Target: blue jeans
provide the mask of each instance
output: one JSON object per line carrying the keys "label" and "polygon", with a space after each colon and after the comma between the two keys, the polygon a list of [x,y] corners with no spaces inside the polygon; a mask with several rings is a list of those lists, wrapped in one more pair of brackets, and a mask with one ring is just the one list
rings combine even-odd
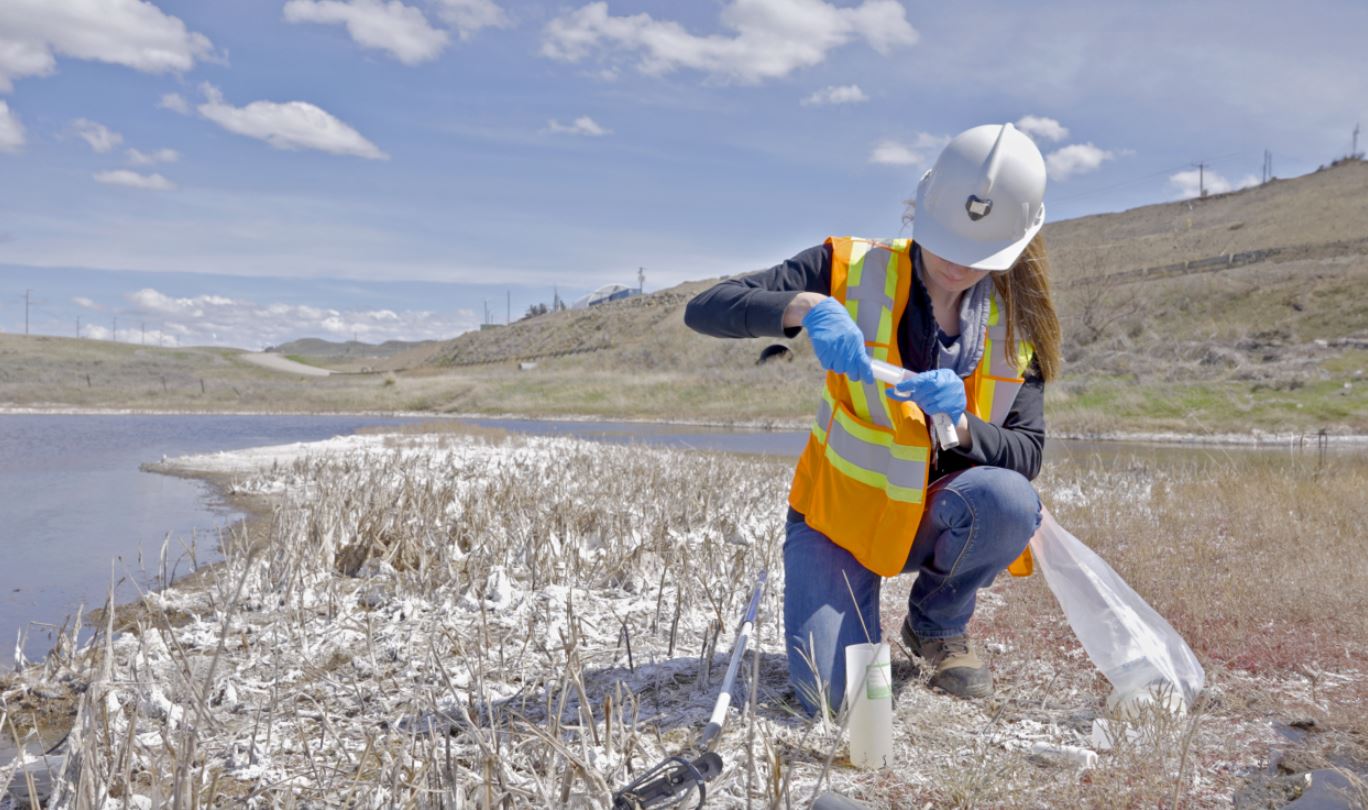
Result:
{"label": "blue jeans", "polygon": [[[903,572],[918,572],[909,597],[908,616],[912,629],[922,638],[962,635],[973,612],[978,589],[987,586],[1023,551],[1040,522],[1040,501],[1030,482],[1017,472],[995,467],[975,467],[942,478],[930,485],[923,515]],[[785,581],[784,614],[790,679],[804,708],[815,716],[823,694],[832,710],[839,710],[845,690],[845,646],[881,639],[879,604],[881,578],[861,565],[851,554],[800,520],[787,524],[784,552]]]}

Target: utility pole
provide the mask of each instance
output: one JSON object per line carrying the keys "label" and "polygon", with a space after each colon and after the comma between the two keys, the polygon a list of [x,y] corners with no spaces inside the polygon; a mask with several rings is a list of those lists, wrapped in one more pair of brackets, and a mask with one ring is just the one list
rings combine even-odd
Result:
{"label": "utility pole", "polygon": [[1207,162],[1197,162],[1196,166],[1199,170],[1199,197],[1203,197],[1207,196],[1204,184],[1204,170]]}
{"label": "utility pole", "polygon": [[76,323],[76,338],[80,339],[81,335],[81,329],[80,316],[77,316]]}
{"label": "utility pole", "polygon": [[1350,156],[1356,158],[1359,156],[1357,146],[1357,142],[1360,131],[1360,124],[1356,122],[1356,124],[1352,134],[1352,146]]}
{"label": "utility pole", "polygon": [[25,335],[29,335],[29,314],[31,294],[32,290],[30,289],[26,289],[25,294]]}
{"label": "utility pole", "polygon": [[484,324],[489,324],[489,311],[488,300],[487,298],[483,300],[484,308],[484,318],[482,322]]}
{"label": "utility pole", "polygon": [[639,267],[638,272],[638,280],[639,284],[638,289],[638,294],[644,294],[644,277],[645,279],[644,267]]}
{"label": "utility pole", "polygon": [[506,325],[511,324],[511,291],[506,289]]}
{"label": "utility pole", "polygon": [[144,345],[146,344],[146,325],[145,321],[141,323],[141,344]]}
{"label": "utility pole", "polygon": [[112,316],[112,320],[111,341],[117,342],[117,316]]}

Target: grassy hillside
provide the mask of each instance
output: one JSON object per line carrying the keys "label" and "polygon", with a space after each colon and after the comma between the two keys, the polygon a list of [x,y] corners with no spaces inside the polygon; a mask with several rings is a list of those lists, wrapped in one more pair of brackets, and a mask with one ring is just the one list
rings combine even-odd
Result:
{"label": "grassy hillside", "polygon": [[292,358],[299,362],[351,371],[359,371],[374,365],[374,361],[432,345],[432,341],[406,341],[390,340],[376,345],[357,341],[334,342],[316,338],[304,338],[269,348],[268,351]]}
{"label": "grassy hillside", "polygon": [[[1317,173],[1240,192],[1057,223],[1048,231],[1066,340],[1067,374],[1050,392],[1050,415],[1078,429],[1102,431],[1117,425],[1200,432],[1242,429],[1368,432],[1368,402],[1362,373],[1368,368],[1368,194],[1368,163],[1349,161]],[[1254,260],[1241,265],[1241,254]]]}
{"label": "grassy hillside", "polygon": [[192,411],[343,411],[395,409],[401,400],[396,379],[382,375],[342,375],[331,377],[308,377],[268,370],[240,359],[240,350],[219,348],[161,348],[97,340],[0,334],[0,407],[73,407]]}
{"label": "grassy hillside", "polygon": [[[1048,417],[1056,431],[1075,433],[1126,431],[1368,433],[1368,294],[1368,163],[1350,161],[1310,175],[1234,193],[1049,224],[1045,235],[1053,257],[1056,298],[1065,333],[1066,375],[1048,387]],[[248,366],[224,349],[169,350],[88,341],[0,336],[0,403],[243,410],[385,410],[757,422],[804,422],[812,409],[821,375],[806,340],[716,340],[697,335],[683,326],[683,306],[712,279],[585,310],[559,312],[390,353],[369,350],[364,362],[319,342],[297,343],[290,352],[306,362],[349,371],[381,372],[307,379]],[[775,341],[792,347],[793,361],[755,366],[761,349]]]}
{"label": "grassy hillside", "polygon": [[[1142,431],[1222,432],[1250,430],[1368,432],[1368,409],[1361,375],[1368,364],[1368,238],[1368,163],[1350,161],[1314,174],[1234,193],[1049,224],[1045,236],[1052,252],[1057,302],[1065,330],[1066,375],[1049,389],[1049,415],[1057,428],[1073,432]],[[519,412],[663,415],[710,419],[805,419],[819,375],[806,340],[788,341],[797,356],[795,363],[756,369],[754,359],[769,340],[724,341],[700,337],[683,327],[681,311],[689,298],[712,282],[699,282],[585,311],[561,312],[478,333],[394,357],[395,367],[435,366],[470,377],[472,389],[461,396],[459,407]],[[536,370],[517,372],[516,360],[536,361]]]}

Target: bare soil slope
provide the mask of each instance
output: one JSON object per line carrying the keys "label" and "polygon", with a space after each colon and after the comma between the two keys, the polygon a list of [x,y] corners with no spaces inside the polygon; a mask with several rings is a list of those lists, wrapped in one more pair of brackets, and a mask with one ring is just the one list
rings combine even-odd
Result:
{"label": "bare soil slope", "polygon": [[[1089,216],[1046,225],[1046,235],[1055,260],[1056,283],[1066,284],[1091,276],[1269,248],[1317,248],[1368,239],[1368,162],[1347,161],[1330,168],[1290,180],[1277,180],[1252,189],[1193,200],[1146,206],[1119,213]],[[1364,247],[1344,246],[1345,253],[1363,254]]]}

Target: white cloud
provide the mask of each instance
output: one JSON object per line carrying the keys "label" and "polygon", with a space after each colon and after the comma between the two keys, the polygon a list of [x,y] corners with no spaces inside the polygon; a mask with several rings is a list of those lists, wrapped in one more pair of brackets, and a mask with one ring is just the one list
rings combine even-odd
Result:
{"label": "white cloud", "polygon": [[189,31],[180,19],[166,14],[146,0],[5,0],[0,3],[0,93],[12,90],[15,78],[47,75],[55,71],[57,56],[117,64],[148,73],[181,72],[191,69],[197,60],[212,58],[212,44],[205,36]]}
{"label": "white cloud", "polygon": [[1069,136],[1069,130],[1058,121],[1051,118],[1032,115],[1025,115],[1015,123],[1016,128],[1026,133],[1034,139],[1039,140],[1046,140],[1057,142]]}
{"label": "white cloud", "polygon": [[219,296],[203,295],[192,298],[173,298],[151,288],[146,288],[124,295],[125,300],[136,310],[144,314],[189,317],[195,318],[204,316],[206,307],[225,307],[235,305],[233,299]]}
{"label": "white cloud", "polygon": [[611,130],[604,128],[588,116],[580,116],[570,124],[563,124],[555,119],[548,120],[547,131],[554,134],[564,134],[597,137],[611,134]]}
{"label": "white cloud", "polygon": [[5,101],[0,100],[0,152],[17,153],[25,143],[25,131],[19,119],[9,108]]}
{"label": "white cloud", "polygon": [[721,26],[734,32],[733,36],[691,34],[675,21],[658,20],[645,13],[627,16],[611,16],[606,2],[593,2],[553,19],[544,30],[541,54],[554,60],[577,63],[596,55],[605,60],[626,59],[635,54],[639,71],[655,76],[681,69],[690,69],[744,83],[757,83],[822,63],[831,51],[859,37],[880,54],[917,42],[918,33],[907,21],[904,8],[895,0],[864,0],[856,7],[839,7],[823,0],[731,0],[721,12]]}
{"label": "white cloud", "polygon": [[858,85],[847,85],[843,86],[830,86],[816,92],[801,101],[801,105],[806,106],[815,106],[841,104],[863,103],[869,101],[868,97]]}
{"label": "white cloud", "polygon": [[[451,313],[391,309],[347,310],[281,303],[260,304],[249,300],[216,295],[173,297],[151,287],[124,294],[130,317],[148,321],[147,343],[164,340],[180,345],[217,344],[256,348],[283,343],[300,337],[309,336],[335,340],[357,338],[365,342],[378,343],[389,340],[442,339],[451,337],[475,327],[478,322],[473,312],[462,310]],[[134,342],[141,340],[141,328],[126,330],[120,328],[119,338]],[[92,325],[88,335],[95,338],[108,338],[108,331]]]}
{"label": "white cloud", "polygon": [[101,154],[109,152],[121,143],[123,139],[120,134],[111,130],[102,124],[83,118],[73,120],[72,126],[78,136],[85,140],[94,151]]}
{"label": "white cloud", "polygon": [[77,296],[72,299],[72,302],[83,309],[92,310],[98,310],[102,308],[90,298],[83,296]]}
{"label": "white cloud", "polygon": [[884,165],[905,166],[922,166],[930,164],[949,140],[947,136],[937,136],[922,132],[910,143],[889,139],[882,140],[873,148],[868,162]]}
{"label": "white cloud", "polygon": [[294,23],[308,22],[326,24],[343,24],[354,41],[363,48],[385,51],[406,65],[413,65],[436,58],[448,44],[448,33],[432,27],[421,10],[395,0],[290,0],[283,7],[284,20]]}
{"label": "white cloud", "polygon": [[[178,335],[170,332],[181,332],[166,324],[149,324],[145,322],[132,322],[125,321],[120,324],[116,339],[122,342],[161,346],[177,346],[182,345]],[[114,336],[110,328],[97,323],[89,323],[82,326],[81,337],[92,340],[111,340]]]}
{"label": "white cloud", "polygon": [[231,132],[265,141],[279,150],[312,149],[340,155],[352,155],[370,159],[388,159],[387,155],[355,130],[322,109],[308,102],[296,101],[281,103],[257,100],[243,107],[235,107],[225,102],[221,93],[216,87],[207,83],[201,86],[207,100],[197,107],[200,115]]}
{"label": "white cloud", "polygon": [[1173,174],[1169,178],[1169,183],[1178,191],[1177,199],[1186,199],[1199,197],[1203,188],[1209,194],[1219,194],[1259,185],[1261,179],[1252,175],[1246,175],[1237,182],[1232,182],[1223,176],[1209,169],[1204,171],[1194,168]]}
{"label": "white cloud", "polygon": [[1068,145],[1052,152],[1045,158],[1049,177],[1053,180],[1060,181],[1065,180],[1075,175],[1089,173],[1099,168],[1105,161],[1113,159],[1119,155],[1115,151],[1102,149],[1090,143]]}
{"label": "white cloud", "polygon": [[436,0],[437,15],[442,21],[455,28],[462,40],[467,40],[480,30],[487,28],[506,28],[511,26],[512,22],[500,6],[492,0]]}
{"label": "white cloud", "polygon": [[184,97],[177,93],[171,92],[163,95],[158,104],[159,108],[167,109],[185,115],[189,115],[191,111],[188,103]]}
{"label": "white cloud", "polygon": [[93,177],[98,182],[110,185],[115,185],[144,190],[161,191],[167,191],[174,190],[174,184],[159,173],[143,174],[128,169],[121,169],[96,173]]}
{"label": "white cloud", "polygon": [[135,148],[131,148],[126,151],[128,161],[133,165],[151,165],[159,163],[172,163],[178,161],[180,156],[176,150],[168,148],[159,149],[149,153],[145,153]]}

